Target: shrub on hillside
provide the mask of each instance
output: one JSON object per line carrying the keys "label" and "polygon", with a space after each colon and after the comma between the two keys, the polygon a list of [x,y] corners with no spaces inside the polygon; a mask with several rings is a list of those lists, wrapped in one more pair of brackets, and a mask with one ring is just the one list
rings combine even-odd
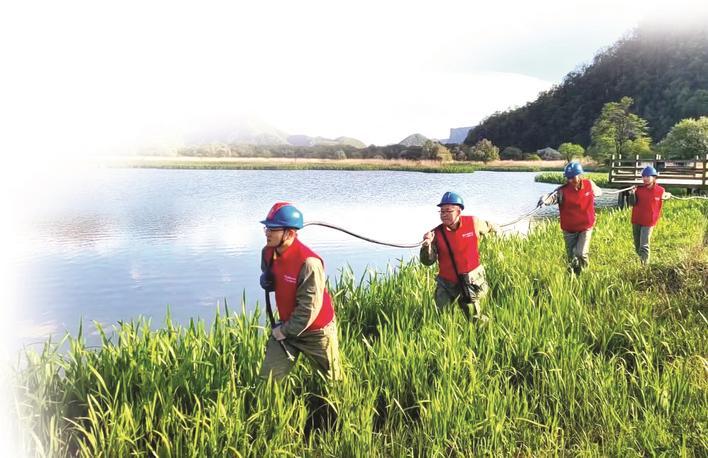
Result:
{"label": "shrub on hillside", "polygon": [[470,160],[474,161],[478,161],[487,162],[497,160],[499,159],[499,148],[495,146],[492,142],[486,139],[482,139],[473,146],[469,151],[468,156]]}
{"label": "shrub on hillside", "polygon": [[502,160],[520,160],[523,158],[523,154],[522,150],[513,146],[509,146],[503,149],[500,155]]}
{"label": "shrub on hillside", "polygon": [[543,152],[537,155],[543,160],[548,160],[546,161],[555,160],[559,160],[563,158],[562,154],[559,152],[550,148],[546,148]]}

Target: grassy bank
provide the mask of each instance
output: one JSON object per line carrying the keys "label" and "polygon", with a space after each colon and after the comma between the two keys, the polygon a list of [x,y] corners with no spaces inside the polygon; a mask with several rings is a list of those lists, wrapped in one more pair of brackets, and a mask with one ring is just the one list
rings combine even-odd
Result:
{"label": "grassy bank", "polygon": [[219,315],[209,329],[197,322],[183,328],[169,323],[155,332],[139,322],[122,325],[117,337],[105,340],[100,350],[86,348],[81,338],[70,339],[71,351],[63,356],[49,346],[40,354],[30,354],[18,380],[22,387],[17,408],[27,429],[20,433],[25,445],[41,454],[56,456],[367,456],[545,456],[549,455],[624,456],[671,455],[705,456],[708,451],[706,424],[708,413],[706,290],[708,279],[708,204],[700,201],[686,202],[669,201],[654,237],[654,265],[643,269],[632,251],[628,210],[601,212],[591,248],[592,268],[576,279],[565,272],[562,237],[556,220],[543,223],[527,238],[489,239],[482,251],[491,291],[483,306],[492,320],[483,325],[467,324],[459,311],[437,314],[432,301],[435,270],[415,264],[361,280],[345,274],[334,284],[346,380],[331,387],[312,375],[309,365],[301,363],[283,386],[259,383],[256,376],[266,342],[256,314]]}
{"label": "grassy bank", "polygon": [[406,171],[432,173],[469,173],[480,170],[487,171],[529,171],[560,170],[564,165],[563,161],[494,161],[485,164],[481,162],[450,162],[405,160],[355,159],[335,160],[293,159],[275,158],[269,159],[247,158],[209,158],[187,157],[133,157],[129,158],[115,158],[104,162],[108,167],[135,168],[180,169],[265,170],[337,170],[360,171]]}
{"label": "grassy bank", "polygon": [[[537,175],[534,180],[538,182],[557,184],[565,184],[566,182],[562,172],[545,172]],[[600,172],[588,172],[583,175],[595,182],[598,186],[605,187],[608,185],[608,174]]]}

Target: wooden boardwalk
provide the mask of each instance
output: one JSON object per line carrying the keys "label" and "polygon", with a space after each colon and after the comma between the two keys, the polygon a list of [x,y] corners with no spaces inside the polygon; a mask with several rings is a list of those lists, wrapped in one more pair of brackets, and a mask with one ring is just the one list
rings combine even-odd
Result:
{"label": "wooden boardwalk", "polygon": [[642,184],[641,172],[645,166],[652,166],[659,172],[658,183],[662,185],[678,186],[692,190],[708,190],[708,153],[703,158],[697,157],[693,159],[664,159],[658,154],[653,159],[641,158],[637,156],[627,158],[612,156],[609,174],[609,183],[613,185]]}

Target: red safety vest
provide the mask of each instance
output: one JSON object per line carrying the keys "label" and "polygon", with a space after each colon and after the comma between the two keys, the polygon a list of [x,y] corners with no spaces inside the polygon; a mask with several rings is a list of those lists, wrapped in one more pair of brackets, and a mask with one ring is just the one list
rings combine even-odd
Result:
{"label": "red safety vest", "polygon": [[631,220],[632,224],[638,224],[642,226],[655,226],[660,216],[663,203],[664,188],[656,184],[651,188],[644,186],[637,187],[635,192],[636,200],[636,204],[632,210],[632,216]]}
{"label": "red safety vest", "polygon": [[563,230],[569,232],[581,232],[593,227],[595,222],[594,196],[590,180],[582,180],[581,188],[577,191],[572,183],[568,183],[558,191],[563,193],[561,201],[559,205],[560,215],[560,225]]}
{"label": "red safety vest", "polygon": [[455,262],[460,274],[468,273],[475,269],[480,265],[478,245],[478,238],[475,231],[474,220],[472,216],[460,216],[460,224],[456,230],[449,231],[440,226],[435,229],[435,242],[438,255],[439,269],[439,276],[443,279],[450,282],[458,283],[458,279],[453,266],[451,257],[446,243],[441,232],[444,230],[455,258]]}
{"label": "red safety vest", "polygon": [[[287,322],[296,307],[297,282],[300,271],[307,258],[314,257],[320,260],[324,264],[321,258],[297,239],[279,256],[273,258],[274,248],[265,248],[266,260],[272,259],[271,271],[274,279],[276,303],[280,319]],[[307,330],[321,329],[330,323],[334,317],[334,311],[328,290],[324,288],[323,303],[319,313]]]}

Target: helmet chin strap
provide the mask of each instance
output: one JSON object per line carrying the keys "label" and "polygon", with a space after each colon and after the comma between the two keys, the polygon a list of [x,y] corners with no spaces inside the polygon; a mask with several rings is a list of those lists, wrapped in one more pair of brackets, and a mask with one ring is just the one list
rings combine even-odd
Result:
{"label": "helmet chin strap", "polygon": [[287,228],[286,227],[281,236],[281,239],[279,243],[275,248],[275,251],[279,253],[277,254],[281,254],[279,250],[283,246],[286,241],[285,236],[286,232],[290,229]]}

